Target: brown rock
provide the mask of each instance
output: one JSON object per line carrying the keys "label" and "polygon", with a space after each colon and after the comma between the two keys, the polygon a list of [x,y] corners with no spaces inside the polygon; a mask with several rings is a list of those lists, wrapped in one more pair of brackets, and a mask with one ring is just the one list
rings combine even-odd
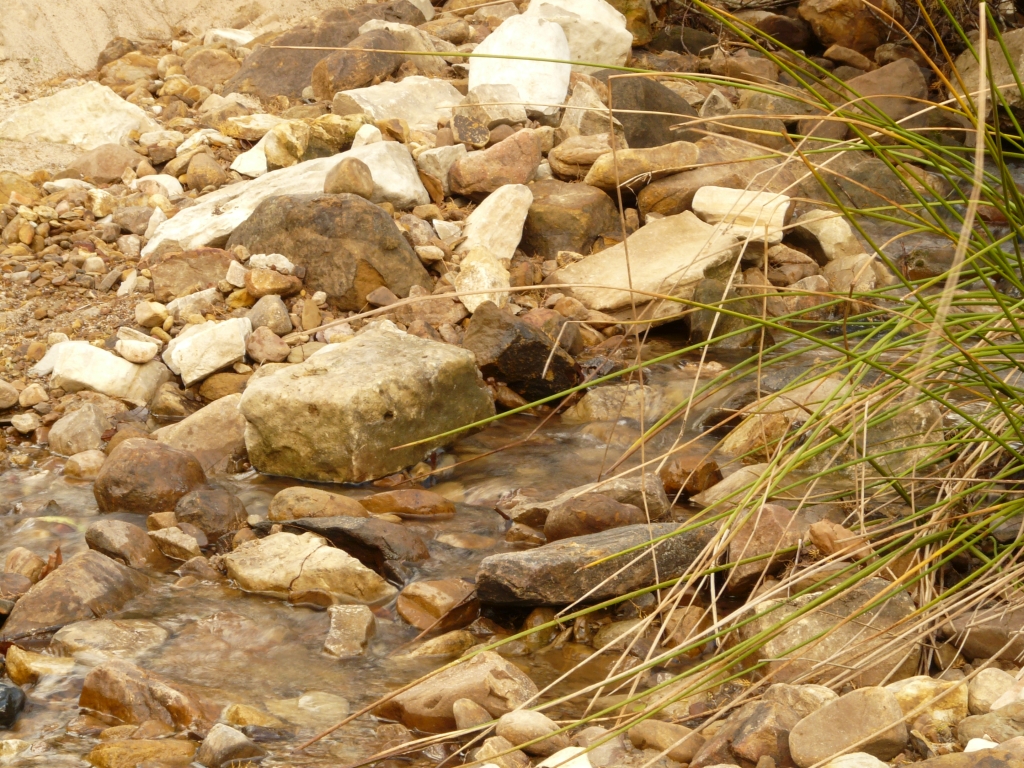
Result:
{"label": "brown rock", "polygon": [[219,708],[210,705],[185,688],[124,660],[112,660],[95,667],[85,678],[79,702],[81,708],[114,724],[140,724],[153,719],[179,729],[191,728],[205,732],[219,715]]}
{"label": "brown rock", "polygon": [[576,180],[581,180],[588,175],[594,163],[602,156],[611,151],[609,133],[586,136],[577,136],[571,137],[560,143],[551,150],[548,155],[548,161],[554,175],[558,178],[571,181]]}
{"label": "brown rock", "polygon": [[0,174],[0,204],[6,205],[10,199],[12,193],[16,193],[33,201],[38,200],[40,196],[39,192],[33,184],[21,176],[11,171],[2,171]]}
{"label": "brown rock", "polygon": [[473,585],[458,579],[447,579],[438,581],[424,581],[416,582],[404,588],[398,597],[396,607],[399,614],[405,621],[420,630],[431,628],[438,631],[445,631],[465,626],[475,619],[479,612],[479,601],[475,598]]}
{"label": "brown rock", "polygon": [[248,294],[254,298],[261,298],[268,295],[291,296],[302,290],[302,280],[292,275],[285,275],[271,269],[257,268],[248,271],[245,276],[245,288]]}
{"label": "brown rock", "polygon": [[365,199],[369,200],[373,193],[374,185],[370,168],[363,162],[356,158],[349,157],[344,159],[336,165],[328,172],[324,185],[324,194],[354,194]]}
{"label": "brown rock", "polygon": [[188,58],[184,65],[184,72],[191,82],[197,85],[212,89],[228,80],[236,74],[241,66],[237,59],[224,49],[205,49],[195,53]]}
{"label": "brown rock", "polygon": [[46,564],[45,560],[24,547],[16,547],[7,554],[4,566],[4,572],[23,576],[33,583],[39,581]]}
{"label": "brown rock", "polygon": [[85,539],[89,548],[109,557],[120,561],[133,568],[153,568],[163,570],[169,569],[171,564],[162,554],[147,534],[141,527],[119,520],[100,520],[90,525],[86,532]]}
{"label": "brown rock", "polygon": [[396,71],[403,61],[399,54],[379,52],[389,50],[403,50],[404,46],[396,35],[386,30],[373,30],[354,38],[348,46],[353,50],[345,49],[335,51],[319,62],[312,71],[311,81],[315,97],[323,101],[331,101],[336,92],[364,87],[386,78]]}
{"label": "brown rock", "polygon": [[191,764],[197,748],[196,742],[179,739],[145,739],[127,738],[119,740],[104,742],[93,748],[85,758],[95,768],[134,768],[141,765],[157,765],[161,768],[186,768]]}
{"label": "brown rock", "polygon": [[[727,586],[728,591],[742,591],[750,588],[765,574],[774,574],[781,570],[786,563],[793,560],[795,553],[779,554],[779,550],[796,546],[805,531],[796,523],[794,512],[778,505],[765,504],[736,529],[729,546],[729,561],[734,564],[731,570]],[[737,565],[741,560],[754,558],[759,556],[769,556],[752,562]]]}
{"label": "brown rock", "polygon": [[571,184],[553,179],[546,179],[530,184],[533,198],[523,230],[522,246],[526,252],[548,259],[554,259],[560,250],[583,254],[589,254],[595,242],[603,236],[621,240],[622,232],[615,204],[605,191],[583,184]]}
{"label": "brown rock", "polygon": [[799,15],[809,23],[814,33],[823,45],[829,46],[835,43],[860,52],[871,52],[887,40],[889,33],[889,23],[883,15],[874,12],[875,6],[899,21],[902,17],[898,5],[888,0],[876,0],[870,3],[863,0],[800,0]]}
{"label": "brown rock", "polygon": [[354,195],[283,195],[268,199],[259,205],[250,218],[236,229],[229,240],[228,246],[243,245],[253,253],[282,253],[294,263],[306,268],[305,284],[308,291],[323,290],[339,309],[360,310],[365,304],[366,295],[383,284],[399,297],[406,297],[413,285],[429,290],[434,286],[421,262],[392,219],[382,208]]}
{"label": "brown rock", "polygon": [[723,479],[722,474],[716,462],[712,459],[706,459],[701,457],[677,456],[662,468],[659,474],[667,493],[674,493],[681,490],[689,496],[696,495],[718,483]]}
{"label": "brown rock", "polygon": [[150,582],[146,577],[97,552],[89,551],[74,557],[31,588],[16,604],[2,628],[0,640],[18,637],[30,632],[60,627],[73,622],[96,618],[119,609],[132,598],[143,592]]}
{"label": "brown rock", "polygon": [[648,719],[629,729],[628,735],[631,742],[637,749],[654,749],[661,752],[667,749],[667,755],[670,759],[683,763],[690,763],[705,741],[704,737],[681,725]]}
{"label": "brown rock", "polygon": [[268,512],[268,518],[273,521],[286,521],[306,518],[343,517],[366,517],[370,515],[361,503],[349,497],[317,489],[295,486],[281,491],[272,499]]}
{"label": "brown rock", "polygon": [[414,489],[406,489],[379,493],[361,500],[361,505],[372,514],[395,514],[401,517],[432,517],[453,515],[457,509],[453,503],[439,494],[424,490]]}
{"label": "brown rock", "polygon": [[225,490],[214,488],[204,488],[193,491],[179,499],[174,512],[176,522],[190,524],[196,527],[213,540],[234,532],[245,526],[247,518],[245,506],[237,496]]}
{"label": "brown rock", "polygon": [[134,170],[144,158],[139,153],[117,144],[105,144],[79,157],[69,166],[69,170],[79,172],[82,178],[90,182],[105,184],[120,180],[125,171],[130,168]]}
{"label": "brown rock", "polygon": [[430,732],[445,732],[455,728],[453,709],[454,702],[460,699],[470,699],[484,708],[495,718],[519,707],[537,693],[537,687],[526,675],[510,662],[493,652],[484,652],[434,676],[382,704],[375,712],[378,716],[399,721],[408,727]]}
{"label": "brown rock", "polygon": [[453,192],[463,195],[481,197],[506,184],[526,184],[531,180],[542,158],[540,141],[532,130],[521,130],[504,140],[487,149],[470,153],[462,157],[452,166],[449,177]]}
{"label": "brown rock", "polygon": [[[252,93],[265,100],[281,95],[291,99],[301,99],[303,89],[310,85],[314,67],[331,52],[327,49],[349,45],[359,34],[359,27],[373,18],[413,25],[421,24],[425,20],[422,12],[406,0],[393,0],[384,3],[359,6],[350,10],[339,8],[331,9],[315,19],[298,24],[275,38],[271,34],[259,40],[254,51],[246,58],[241,69],[224,87],[225,93],[239,92]],[[285,46],[309,46],[310,48],[298,50]],[[275,47],[267,44],[272,39]]]}
{"label": "brown rock", "polygon": [[190,189],[201,190],[210,186],[219,187],[226,183],[228,176],[220,164],[210,155],[202,152],[197,154],[190,160],[187,173],[187,184]]}
{"label": "brown rock", "polygon": [[148,439],[133,438],[124,441],[110,453],[94,484],[94,493],[101,512],[122,511],[147,513],[172,510],[181,497],[206,484],[206,476],[199,462],[190,454]]}
{"label": "brown rock", "polygon": [[215,248],[201,248],[179,253],[170,253],[152,260],[149,266],[152,276],[153,292],[159,302],[167,302],[177,297],[216,286],[225,279],[229,267],[234,258],[229,252]]}
{"label": "brown rock", "polygon": [[600,493],[586,493],[564,503],[552,510],[547,517],[544,528],[544,534],[549,542],[576,536],[585,535],[623,526],[646,522],[644,511],[633,505],[620,503]]}
{"label": "brown rock", "polygon": [[202,398],[210,402],[235,394],[240,394],[245,388],[251,374],[243,374],[223,372],[212,375],[203,382],[198,392]]}

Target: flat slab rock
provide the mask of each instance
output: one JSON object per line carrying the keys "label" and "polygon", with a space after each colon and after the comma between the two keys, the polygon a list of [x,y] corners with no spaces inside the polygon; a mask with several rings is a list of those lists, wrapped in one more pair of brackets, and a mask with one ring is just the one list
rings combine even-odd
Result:
{"label": "flat slab rock", "polygon": [[[481,562],[477,575],[478,595],[483,603],[502,605],[565,605],[585,597],[592,602],[620,595],[655,583],[654,567],[649,555],[641,558],[618,575],[612,576],[630,561],[625,557],[636,558],[636,554],[614,559],[595,567],[582,569],[594,561],[675,531],[683,527],[673,523],[627,526],[593,534],[566,539],[528,551],[491,555]],[[707,525],[669,538],[657,545],[657,578],[663,580],[682,575],[714,534],[715,526]]]}

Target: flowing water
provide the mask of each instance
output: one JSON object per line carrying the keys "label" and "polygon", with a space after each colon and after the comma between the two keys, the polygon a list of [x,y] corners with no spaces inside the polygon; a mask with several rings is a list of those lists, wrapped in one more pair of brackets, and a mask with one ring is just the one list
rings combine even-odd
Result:
{"label": "flowing water", "polygon": [[[217,704],[241,703],[276,712],[288,709],[292,723],[283,740],[262,743],[271,752],[264,766],[343,765],[374,754],[380,747],[373,718],[363,717],[301,754],[292,753],[297,744],[355,710],[447,661],[437,658],[397,659],[419,632],[399,619],[393,604],[375,609],[377,630],[364,658],[340,660],[321,652],[329,624],[328,613],[242,592],[227,582],[176,586],[177,574],[155,574],[152,588],[111,618],[151,619],[170,633],[165,643],[134,658],[135,662],[174,681],[191,685]],[[432,487],[458,504],[458,513],[448,520],[404,523],[428,541],[431,558],[411,568],[411,580],[459,577],[472,580],[482,557],[518,547],[503,540],[507,523],[493,508],[502,495],[527,486],[545,497],[599,479],[634,441],[640,432],[636,421],[565,424],[557,417],[516,415],[458,441],[450,450],[459,464]],[[84,530],[99,517],[90,483],[66,479],[61,472],[62,460],[39,452],[30,466],[0,475],[0,530],[0,558],[19,545],[43,555],[60,547],[65,560],[85,549]],[[78,765],[97,740],[66,733],[66,726],[77,714],[82,681],[94,660],[82,659],[70,677],[48,678],[26,689],[30,704],[13,729],[2,736],[33,744],[8,765]],[[214,477],[213,482],[239,495],[251,515],[264,516],[273,494],[294,482],[251,473]],[[689,397],[697,370],[697,358],[682,358],[650,368],[646,381],[668,405]],[[511,654],[541,687],[575,664],[572,645],[531,654],[522,646],[512,647]],[[645,455],[635,454],[616,471],[636,465],[679,438],[678,426],[664,430]],[[520,627],[526,611],[485,611],[485,616],[510,632]],[[613,655],[609,654],[555,688],[597,680]],[[647,359],[679,347],[677,340],[662,338],[646,346]],[[691,424],[708,408],[736,393],[728,388],[693,409]],[[685,450],[703,454],[715,444],[711,437],[698,439]],[[373,488],[330,488],[358,497],[368,495]],[[143,515],[117,516],[144,527]],[[439,759],[442,750],[416,759]],[[726,475],[735,468],[719,458]],[[709,371],[717,374],[721,365],[711,362]],[[617,615],[628,616],[627,605]],[[564,709],[563,716],[580,713]]]}

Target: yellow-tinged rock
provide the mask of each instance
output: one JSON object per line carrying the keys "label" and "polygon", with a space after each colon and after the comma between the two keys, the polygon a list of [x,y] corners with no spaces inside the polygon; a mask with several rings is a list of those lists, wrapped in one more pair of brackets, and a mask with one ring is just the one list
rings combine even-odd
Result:
{"label": "yellow-tinged rock", "polygon": [[6,655],[6,668],[8,676],[15,684],[20,685],[37,682],[41,677],[50,676],[62,676],[70,674],[75,664],[74,658],[58,657],[40,654],[21,649],[16,646],[11,646]]}

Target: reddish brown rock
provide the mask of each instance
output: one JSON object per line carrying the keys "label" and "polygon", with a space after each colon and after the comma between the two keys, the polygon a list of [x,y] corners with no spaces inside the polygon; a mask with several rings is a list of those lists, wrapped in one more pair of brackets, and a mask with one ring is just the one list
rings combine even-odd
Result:
{"label": "reddish brown rock", "polygon": [[623,526],[646,522],[644,511],[631,504],[622,504],[603,494],[597,493],[586,493],[565,502],[550,512],[544,525],[544,534],[549,542],[576,536],[585,535]]}
{"label": "reddish brown rock", "polygon": [[177,297],[216,286],[220,282],[224,280],[228,269],[234,258],[229,252],[216,248],[202,248],[178,253],[170,253],[156,259],[148,266],[152,274],[153,291],[158,301],[165,303]]}
{"label": "reddish brown rock", "polygon": [[532,130],[522,130],[485,150],[472,152],[460,158],[451,168],[450,181],[453,192],[464,195],[482,197],[507,184],[526,184],[531,180],[542,158],[540,140]]}
{"label": "reddish brown rock", "polygon": [[456,509],[453,503],[441,495],[428,491],[416,489],[407,489],[383,492],[361,500],[362,506],[372,514],[395,514],[402,517],[434,517],[454,514]]}
{"label": "reddish brown rock", "polygon": [[473,585],[458,579],[446,579],[448,580],[415,582],[402,590],[398,597],[396,607],[399,614],[406,622],[421,630],[432,628],[438,631],[445,631],[467,625],[475,619],[479,612],[479,601],[475,598]]}
{"label": "reddish brown rock", "polygon": [[131,438],[120,443],[109,455],[96,479],[93,491],[101,512],[125,511],[149,514],[174,509],[179,499],[188,493],[206,485],[206,477],[201,465],[192,454],[169,447],[156,441],[142,438]]}

